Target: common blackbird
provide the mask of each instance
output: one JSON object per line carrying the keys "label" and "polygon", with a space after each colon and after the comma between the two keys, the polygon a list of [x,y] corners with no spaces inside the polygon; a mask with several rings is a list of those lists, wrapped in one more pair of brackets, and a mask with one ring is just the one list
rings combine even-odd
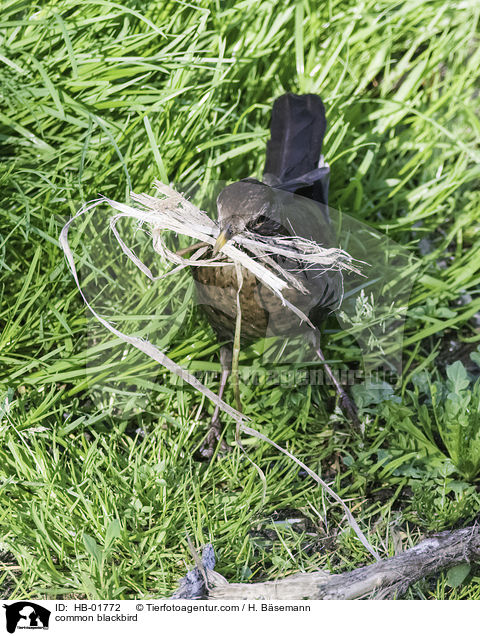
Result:
{"label": "common blackbird", "polygon": [[[218,220],[220,231],[213,253],[218,253],[227,241],[245,232],[251,232],[257,237],[289,237],[296,236],[312,240],[327,248],[333,245],[333,233],[327,208],[329,177],[329,167],[324,165],[321,153],[326,127],[325,109],[320,96],[285,94],[277,99],[273,105],[271,123],[271,137],[267,145],[265,169],[262,182],[249,178],[232,184],[223,189],[217,199]],[[306,269],[298,261],[272,254],[276,263],[303,285],[304,291],[291,287],[284,293],[286,299],[301,309],[315,327],[305,325],[269,288],[264,285],[247,269],[242,268],[242,284],[239,296],[241,311],[241,342],[248,343],[267,335],[289,336],[303,332],[317,351],[340,396],[342,404],[353,420],[355,416],[354,407],[326,363],[319,346],[319,327],[327,315],[339,306],[342,296],[342,278],[338,271],[310,267]],[[238,281],[234,265],[192,267],[192,274],[196,282],[197,300],[219,340],[226,343],[220,350],[222,373],[219,396],[222,397],[231,366],[232,341],[235,333]],[[221,432],[218,409],[216,407],[208,436],[199,453],[206,458],[211,457]]]}

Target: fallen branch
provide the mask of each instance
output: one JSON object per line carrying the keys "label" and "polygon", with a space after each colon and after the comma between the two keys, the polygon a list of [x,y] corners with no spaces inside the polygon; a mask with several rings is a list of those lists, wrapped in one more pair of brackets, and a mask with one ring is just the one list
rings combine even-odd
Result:
{"label": "fallen branch", "polygon": [[[209,568],[204,556],[203,574],[208,579],[208,591],[204,590],[203,598],[237,600],[287,600],[352,599],[368,598],[383,599],[401,597],[414,582],[464,562],[480,561],[480,527],[476,524],[467,528],[439,533],[398,555],[352,571],[333,575],[323,571],[292,575],[280,580],[249,584],[229,584],[224,577]],[[196,567],[181,582],[179,590],[174,594],[174,598],[189,598],[189,584],[195,577]],[[210,566],[212,562],[212,549],[210,545],[207,552]]]}

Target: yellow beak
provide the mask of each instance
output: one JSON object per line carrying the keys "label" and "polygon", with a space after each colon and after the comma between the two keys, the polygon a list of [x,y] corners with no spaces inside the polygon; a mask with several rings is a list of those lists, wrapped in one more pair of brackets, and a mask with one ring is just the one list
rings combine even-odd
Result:
{"label": "yellow beak", "polygon": [[225,231],[221,231],[218,236],[215,244],[213,250],[213,256],[216,256],[221,249],[222,249],[229,239],[228,233]]}

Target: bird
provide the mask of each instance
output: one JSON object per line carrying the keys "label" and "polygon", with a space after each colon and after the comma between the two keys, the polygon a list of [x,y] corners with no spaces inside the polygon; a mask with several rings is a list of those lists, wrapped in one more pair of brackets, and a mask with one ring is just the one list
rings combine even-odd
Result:
{"label": "bird", "polygon": [[[226,186],[219,194],[216,201],[219,234],[210,256],[220,256],[222,249],[227,242],[247,233],[258,238],[272,238],[299,237],[313,241],[325,247],[333,247],[335,238],[328,210],[329,167],[323,162],[322,147],[327,125],[324,104],[319,95],[287,93],[276,99],[273,106],[263,179],[246,178]],[[303,333],[321,360],[339,395],[342,406],[352,420],[356,421],[355,407],[327,364],[320,348],[320,331],[322,323],[341,304],[343,287],[342,274],[337,270],[328,270],[312,267],[304,268],[297,260],[274,254],[271,259],[291,275],[292,283],[283,296],[308,316],[309,325],[297,318],[274,292],[258,280],[252,272],[242,267],[242,282],[239,297],[241,312],[240,341],[246,345],[268,335],[291,336]],[[234,263],[214,266],[204,265],[190,268],[196,285],[197,301],[222,345],[220,349],[221,376],[219,394],[221,399],[231,370],[237,310],[238,279]],[[215,407],[209,431],[200,449],[200,458],[211,459],[222,432],[219,408]]]}

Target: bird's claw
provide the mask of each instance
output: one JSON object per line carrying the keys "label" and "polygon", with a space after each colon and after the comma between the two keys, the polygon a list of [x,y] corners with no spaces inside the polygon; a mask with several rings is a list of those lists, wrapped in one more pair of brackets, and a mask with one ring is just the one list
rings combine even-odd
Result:
{"label": "bird's claw", "polygon": [[231,448],[225,441],[222,436],[222,428],[219,420],[216,419],[211,422],[209,430],[200,447],[196,454],[196,458],[202,461],[209,461],[213,456],[218,443],[220,443],[220,448],[219,452],[223,454],[231,450]]}

